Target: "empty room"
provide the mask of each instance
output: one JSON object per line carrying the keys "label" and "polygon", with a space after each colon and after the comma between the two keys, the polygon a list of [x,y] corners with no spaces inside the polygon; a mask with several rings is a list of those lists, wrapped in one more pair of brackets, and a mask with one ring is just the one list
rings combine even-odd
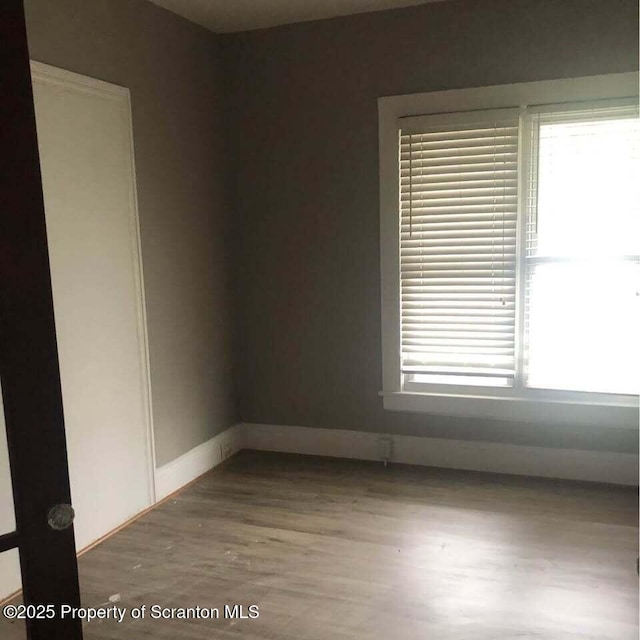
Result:
{"label": "empty room", "polygon": [[638,455],[640,371],[640,229],[639,7],[637,0],[4,0],[0,3],[1,177],[0,203],[0,635],[1,640],[239,639],[254,640],[635,640],[638,636]]}

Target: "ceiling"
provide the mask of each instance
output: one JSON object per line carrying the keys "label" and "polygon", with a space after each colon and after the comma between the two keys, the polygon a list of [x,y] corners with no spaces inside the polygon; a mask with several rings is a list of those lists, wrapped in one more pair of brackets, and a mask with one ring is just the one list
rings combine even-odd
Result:
{"label": "ceiling", "polygon": [[218,33],[228,33],[262,28],[297,22],[302,22],[331,17],[417,5],[443,0],[150,0],[154,3]]}

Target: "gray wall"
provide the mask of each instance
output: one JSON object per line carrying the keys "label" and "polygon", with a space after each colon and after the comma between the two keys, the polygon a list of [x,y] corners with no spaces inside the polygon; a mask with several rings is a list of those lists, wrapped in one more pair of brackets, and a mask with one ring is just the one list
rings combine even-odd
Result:
{"label": "gray wall", "polygon": [[[149,336],[157,460],[161,466],[238,420],[365,430],[617,451],[637,450],[637,435],[626,431],[540,426],[384,412],[377,394],[381,386],[377,134],[376,98],[385,95],[632,70],[637,68],[637,2],[633,0],[457,0],[418,7],[218,37],[142,0],[25,0],[32,58],[131,88]],[[227,206],[225,184],[233,185],[232,207]],[[233,289],[236,321],[232,322],[229,290]],[[238,337],[235,355],[231,352],[232,333]],[[239,412],[234,410],[234,376]],[[226,115],[220,108],[226,94]]]}
{"label": "gray wall", "polygon": [[444,437],[616,451],[637,451],[637,433],[612,429],[577,429],[384,412],[378,392],[381,388],[381,368],[377,124],[376,100],[378,96],[636,70],[638,59],[638,5],[636,0],[456,0],[413,8],[295,25],[222,37],[228,84],[227,104],[236,220],[234,255],[239,329],[238,360],[239,410],[243,421],[356,429]]}
{"label": "gray wall", "polygon": [[121,85],[131,89],[143,263],[145,279],[157,462],[160,466],[204,441],[236,421],[233,381],[229,292],[229,257],[225,242],[229,232],[229,211],[225,201],[220,58],[217,39],[213,34],[143,0],[25,0],[31,58]]}

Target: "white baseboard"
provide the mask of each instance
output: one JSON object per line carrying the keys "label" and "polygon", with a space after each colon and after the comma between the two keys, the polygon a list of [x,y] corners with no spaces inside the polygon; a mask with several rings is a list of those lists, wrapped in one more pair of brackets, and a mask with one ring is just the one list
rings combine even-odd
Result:
{"label": "white baseboard", "polygon": [[252,449],[367,460],[380,460],[380,437],[392,440],[391,462],[427,466],[607,483],[634,486],[638,484],[638,456],[633,454],[567,449],[557,449],[478,441],[466,441],[386,434],[349,430],[246,423],[233,426],[167,464],[156,469],[156,499],[160,500],[181,488],[241,449]]}
{"label": "white baseboard", "polygon": [[232,455],[242,448],[241,441],[241,430],[239,425],[234,425],[207,441],[197,446],[178,458],[156,469],[155,478],[156,500],[161,500],[219,464],[225,459]]}
{"label": "white baseboard", "polygon": [[638,484],[638,456],[633,454],[524,446],[490,442],[451,440],[344,430],[259,424],[242,424],[242,448],[369,460],[379,460],[380,437],[392,438],[391,462],[438,467],[608,483],[634,486]]}

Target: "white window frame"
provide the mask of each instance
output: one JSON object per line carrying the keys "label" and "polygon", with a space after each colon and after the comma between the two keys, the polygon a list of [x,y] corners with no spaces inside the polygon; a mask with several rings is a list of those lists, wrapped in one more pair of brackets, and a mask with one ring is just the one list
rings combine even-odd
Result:
{"label": "white window frame", "polygon": [[[527,422],[638,428],[638,396],[633,396],[525,388],[521,385],[514,389],[444,385],[402,384],[400,329],[400,270],[398,150],[399,119],[403,117],[495,109],[573,103],[600,100],[638,97],[638,73],[621,73],[585,77],[454,90],[378,98],[379,135],[381,295],[383,386],[381,393],[384,409],[392,410]],[[526,176],[524,171],[519,171],[518,226],[522,226]],[[523,166],[522,160],[529,151],[521,130],[518,167]],[[516,300],[521,300],[522,268],[519,268]],[[519,264],[523,253],[519,247]]]}

